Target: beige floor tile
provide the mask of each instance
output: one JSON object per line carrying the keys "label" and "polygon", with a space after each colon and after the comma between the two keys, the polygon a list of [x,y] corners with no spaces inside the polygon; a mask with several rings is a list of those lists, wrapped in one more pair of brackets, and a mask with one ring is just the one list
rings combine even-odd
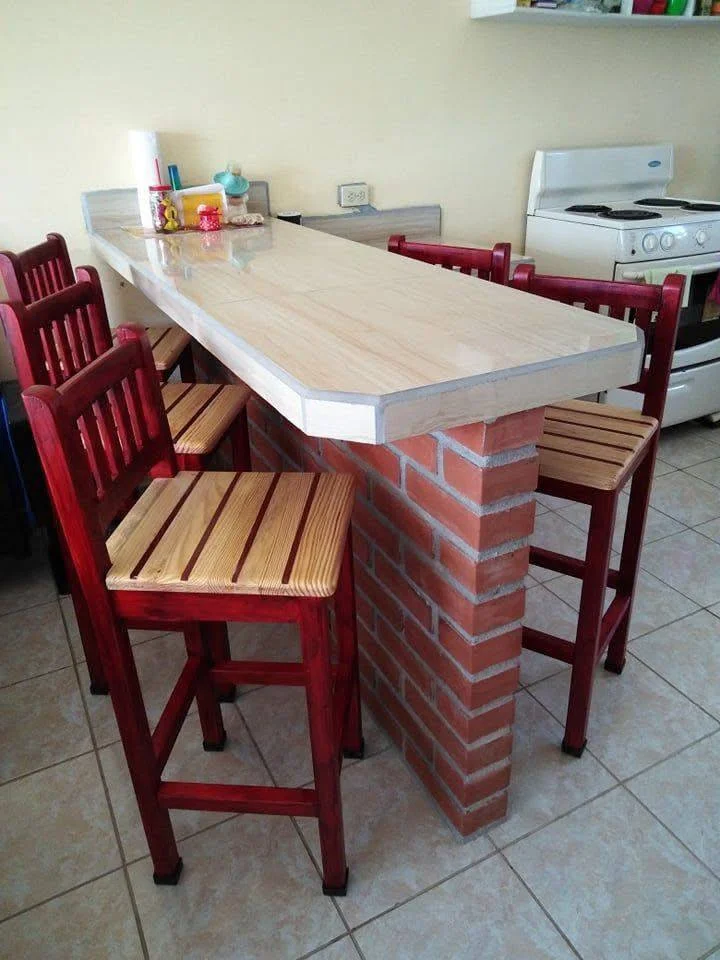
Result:
{"label": "beige floor tile", "polygon": [[[547,513],[537,518],[531,541],[532,545],[544,548],[570,556],[581,558],[585,556],[586,546],[586,536],[577,526],[556,513]],[[531,571],[535,577],[534,570]]]}
{"label": "beige floor tile", "polygon": [[676,623],[667,626],[636,641],[632,648],[633,654],[666,679],[697,704],[720,719],[720,622],[717,617],[707,611],[702,610]]}
{"label": "beige floor tile", "polygon": [[720,545],[692,530],[688,530],[645,546],[641,566],[703,607],[720,601]]}
{"label": "beige floor tile", "polygon": [[544,583],[560,575],[556,572],[543,568],[530,563],[529,572],[535,582]]}
{"label": "beige floor tile", "polygon": [[58,603],[52,602],[0,617],[0,633],[2,648],[0,659],[0,687],[54,670],[72,663],[64,626]]}
{"label": "beige floor tile", "polygon": [[718,457],[719,444],[713,440],[716,435],[720,441],[720,436],[708,428],[692,423],[687,423],[668,428],[661,431],[658,456],[666,463],[679,468],[687,467]]}
{"label": "beige floor tile", "polygon": [[[254,738],[277,783],[284,786],[298,786],[309,783],[313,778],[313,773],[307,717],[305,688],[296,687],[266,686],[245,695],[238,700],[238,706],[246,720]],[[365,740],[365,756],[369,757],[387,747],[390,741],[368,710],[363,710],[363,732]],[[346,760],[345,765],[349,766],[358,761]]]}
{"label": "beige floor tile", "polygon": [[569,502],[567,500],[539,493],[535,493],[535,500],[547,510],[557,510],[567,506]]}
{"label": "beige floor tile", "polygon": [[91,750],[92,743],[74,668],[68,667],[47,675],[20,682],[0,690],[0,783]]}
{"label": "beige floor tile", "polygon": [[295,624],[273,623],[248,624],[244,623],[230,623],[228,627],[232,658],[237,659],[276,661],[299,661],[301,657],[298,631]]}
{"label": "beige floor tile", "polygon": [[34,605],[50,602],[57,599],[55,586],[49,566],[38,555],[27,558],[14,558],[6,557],[0,558],[0,615],[24,609]]}
{"label": "beige floor tile", "polygon": [[[181,634],[165,634],[133,648],[138,673],[151,728],[155,726],[186,660],[185,645]],[[89,691],[89,679],[86,666],[83,662],[79,667],[82,691],[88,710],[97,745],[101,747],[118,740],[119,734],[110,697],[93,695]]]}
{"label": "beige floor tile", "polygon": [[[596,671],[592,705],[588,729],[588,748],[619,779],[627,778],[714,730],[717,723],[630,654],[622,675],[618,677],[605,671],[600,665]],[[533,686],[532,693],[561,723],[565,724],[570,676],[564,673]]]}
{"label": "beige floor tile", "polygon": [[720,776],[720,732],[696,744],[631,780],[627,786],[640,800],[716,874],[720,874]]}
{"label": "beige floor tile", "polygon": [[[60,604],[70,639],[73,657],[77,663],[84,662],[85,658],[71,596],[60,597]],[[153,630],[129,630],[131,643],[138,644],[167,633],[166,629],[157,629]]]}
{"label": "beige floor tile", "polygon": [[695,860],[643,807],[622,788],[616,789],[505,850],[505,855],[585,960],[694,960],[717,943],[720,936],[720,882]]}
{"label": "beige floor tile", "polygon": [[587,750],[580,760],[564,755],[560,749],[563,733],[563,726],[526,692],[520,691],[516,698],[516,716],[512,760],[512,774],[508,817],[505,822],[490,830],[490,837],[497,845],[502,846],[550,822],[574,807],[613,786],[616,781]]}
{"label": "beige floor tile", "polygon": [[651,505],[663,513],[689,526],[694,526],[720,517],[720,489],[695,476],[690,475],[683,471],[656,479],[654,484],[651,499]]}
{"label": "beige floor tile", "polygon": [[[647,543],[684,530],[683,524],[651,507],[648,510],[644,540]],[[577,503],[559,512],[560,516],[576,525],[586,534],[589,528],[590,507],[584,504]],[[613,541],[613,550],[618,552],[622,549],[629,497],[621,495],[619,502]],[[667,480],[671,482],[672,476],[668,475]]]}
{"label": "beige floor tile", "polygon": [[0,787],[0,919],[119,867],[121,861],[96,760],[92,754],[74,759]]}
{"label": "beige floor tile", "polygon": [[341,940],[312,955],[312,960],[360,960],[360,956],[357,951],[350,937],[346,937]]}
{"label": "beige floor tile", "polygon": [[[269,785],[270,780],[259,756],[234,706],[223,704],[223,714],[227,737],[225,749],[221,752],[205,752],[202,747],[202,733],[197,715],[190,716],[184,725],[163,775],[164,780],[178,780]],[[103,749],[99,753],[126,860],[134,860],[148,855],[148,849],[122,746],[119,742]],[[174,810],[171,815],[177,839],[182,839],[208,826],[230,818],[233,814],[204,811]]]}
{"label": "beige floor tile", "polygon": [[[698,605],[642,569],[639,574],[630,630],[630,638],[638,637],[698,610]],[[562,576],[548,584],[548,589],[560,597],[575,610],[579,610],[581,590],[581,582],[575,578]],[[614,591],[607,589],[605,600],[606,606],[610,603],[615,595]]]}
{"label": "beige floor tile", "polygon": [[[432,804],[427,794],[407,768],[397,752],[392,749],[345,770],[342,777],[345,832],[350,879],[347,896],[337,901],[340,909],[352,927],[366,921],[491,852],[492,846],[485,836],[462,844]],[[299,824],[319,863],[319,842],[316,821],[301,818]]]}
{"label": "beige floor tile", "polygon": [[290,819],[279,817],[247,815],[225,822],[179,844],[185,866],[178,887],[155,887],[152,878],[152,864],[144,859],[128,868],[151,960],[292,960],[342,935],[346,930],[331,900],[321,894],[321,881]]}
{"label": "beige floor tile", "polygon": [[571,960],[573,953],[516,876],[500,856],[496,856],[450,879],[407,904],[357,931],[358,942],[367,960],[445,960],[478,960],[486,957],[490,960],[510,960]]}
{"label": "beige floor tile", "polygon": [[2,927],[2,942],[0,953],[3,957],[30,960],[99,960],[106,957],[115,960],[141,960],[143,954],[136,923],[123,873],[118,871],[32,909],[4,923]]}
{"label": "beige floor tile", "polygon": [[720,518],[715,519],[694,527],[696,531],[717,542],[720,542]]}
{"label": "beige floor tile", "polygon": [[708,461],[686,468],[686,472],[716,486],[720,486],[720,458]]}
{"label": "beige floor tile", "polygon": [[[576,631],[577,616],[574,610],[551,592],[546,585],[532,587],[526,593],[526,606],[523,623],[535,629],[554,634],[569,640],[574,640]],[[523,650],[520,662],[520,682],[525,686],[568,669],[566,665],[561,662],[529,650]]]}
{"label": "beige floor tile", "polygon": [[665,462],[658,457],[656,460],[654,470],[654,477],[662,476],[672,472],[677,468],[668,463]]}

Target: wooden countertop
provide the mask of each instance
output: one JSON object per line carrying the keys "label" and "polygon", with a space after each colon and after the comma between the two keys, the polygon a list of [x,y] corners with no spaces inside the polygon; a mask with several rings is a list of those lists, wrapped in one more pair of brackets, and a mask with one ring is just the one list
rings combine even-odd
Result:
{"label": "wooden countertop", "polygon": [[637,379],[643,335],[631,325],[388,253],[368,246],[269,218],[264,227],[228,230],[213,234],[186,233],[165,237],[143,237],[125,227],[139,225],[135,190],[109,190],[83,194],[86,224],[95,252],[306,434],[378,444],[446,427],[479,421],[632,382]]}

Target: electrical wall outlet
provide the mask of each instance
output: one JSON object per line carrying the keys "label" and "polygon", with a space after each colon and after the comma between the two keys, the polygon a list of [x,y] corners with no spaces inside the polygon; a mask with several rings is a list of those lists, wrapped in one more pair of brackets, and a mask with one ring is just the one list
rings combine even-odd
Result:
{"label": "electrical wall outlet", "polygon": [[338,186],[338,203],[340,207],[355,207],[369,205],[369,188],[367,183],[356,183],[342,184]]}

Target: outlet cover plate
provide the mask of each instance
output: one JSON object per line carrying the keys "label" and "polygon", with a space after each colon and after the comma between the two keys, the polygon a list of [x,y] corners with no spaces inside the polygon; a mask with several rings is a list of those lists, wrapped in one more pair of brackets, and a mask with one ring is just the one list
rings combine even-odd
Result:
{"label": "outlet cover plate", "polygon": [[343,184],[338,186],[338,203],[340,207],[354,207],[365,206],[369,204],[369,188],[367,183],[359,182]]}

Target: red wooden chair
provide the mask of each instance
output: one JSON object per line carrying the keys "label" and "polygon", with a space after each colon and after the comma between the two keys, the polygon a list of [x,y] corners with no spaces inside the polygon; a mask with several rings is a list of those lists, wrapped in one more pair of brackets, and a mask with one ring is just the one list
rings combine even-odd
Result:
{"label": "red wooden chair", "polygon": [[[8,301],[28,304],[56,292],[76,282],[65,240],[60,234],[50,233],[43,242],[20,253],[0,252],[0,273],[6,288]],[[190,335],[177,325],[148,328],[148,335],[152,346],[156,369],[161,380],[166,380],[177,367],[183,381],[193,382],[195,378]]]}
{"label": "red wooden chair", "polygon": [[492,250],[415,242],[408,242],[404,235],[392,235],[388,241],[388,251],[449,269],[455,269],[464,274],[475,275],[479,278],[505,285],[509,284],[511,245],[507,243],[497,243]]}
{"label": "red wooden chair", "polygon": [[[170,808],[318,817],[325,893],[342,896],[348,883],[339,777],[343,755],[363,755],[349,521],[353,504],[353,477],[340,474],[286,474],[178,471],[149,345],[142,328],[120,327],[117,344],[60,386],[33,386],[24,392],[24,400],[53,502],[64,531],[98,644],[154,867],[155,883],[176,884],[182,866],[169,817]],[[226,736],[214,686],[217,681],[305,686],[314,772],[313,789],[162,780],[162,773],[192,701],[197,700],[205,750],[222,750]],[[128,635],[129,626],[185,625],[187,660],[154,731],[150,731]],[[302,663],[217,660],[217,639],[228,621],[298,622],[301,636]],[[105,535],[110,521],[148,472],[155,478],[107,540]],[[328,606],[335,608],[336,665],[332,663],[328,626]]]}
{"label": "red wooden chair", "polygon": [[[59,385],[113,345],[98,274],[92,267],[82,267],[77,269],[81,280],[28,306],[18,302],[11,306],[0,304],[0,315],[12,351],[20,385],[24,389],[34,384]],[[162,396],[180,469],[202,469],[216,449],[227,439],[231,443],[234,467],[241,470],[250,468],[250,459],[246,407],[250,392],[246,386],[170,383],[162,386]],[[93,634],[71,564],[65,564],[80,634],[90,674],[92,694],[108,693]],[[229,699],[233,692],[227,687],[226,693]]]}
{"label": "red wooden chair", "polygon": [[[583,580],[576,639],[574,643],[525,626],[523,630],[523,646],[572,665],[568,711],[562,750],[576,757],[584,751],[595,667],[607,649],[605,669],[620,675],[625,664],[627,640],[656,455],[682,301],[683,277],[670,274],[662,286],[537,275],[531,264],[517,267],[512,282],[514,288],[598,312],[605,306],[612,318],[634,322],[645,334],[645,355],[639,382],[625,388],[643,394],[642,411],[572,399],[546,408],[544,431],[539,443],[539,493],[591,505],[591,515],[585,561],[531,546],[530,563]],[[609,567],[619,495],[630,480],[631,484],[626,526],[618,570]],[[603,614],[605,587],[615,590],[615,597]]]}

